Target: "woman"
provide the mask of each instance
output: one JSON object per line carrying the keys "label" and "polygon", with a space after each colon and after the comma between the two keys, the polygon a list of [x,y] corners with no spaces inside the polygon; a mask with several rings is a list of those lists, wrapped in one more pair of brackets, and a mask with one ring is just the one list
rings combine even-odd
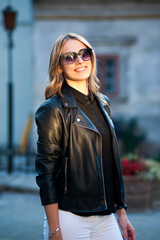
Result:
{"label": "woman", "polygon": [[38,130],[37,157],[36,156],[37,183],[40,188],[41,201],[44,206],[46,215],[44,231],[44,239],[57,240],[76,240],[80,239],[87,240],[121,240],[122,238],[114,213],[117,212],[118,221],[123,233],[123,239],[135,240],[135,232],[126,215],[124,200],[124,190],[118,148],[113,124],[110,116],[109,101],[107,97],[99,93],[100,83],[96,75],[96,59],[94,51],[89,43],[82,36],[72,33],[63,36],[59,36],[51,52],[49,66],[49,73],[50,83],[45,92],[46,101],[38,108],[35,118]]}

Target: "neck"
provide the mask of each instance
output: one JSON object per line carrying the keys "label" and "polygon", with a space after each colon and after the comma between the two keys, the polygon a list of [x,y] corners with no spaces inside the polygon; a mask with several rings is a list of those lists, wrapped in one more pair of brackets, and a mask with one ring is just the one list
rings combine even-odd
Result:
{"label": "neck", "polygon": [[86,95],[88,95],[89,91],[88,90],[88,81],[84,80],[86,81],[74,81],[66,79],[67,84],[73,88],[74,88],[82,93]]}

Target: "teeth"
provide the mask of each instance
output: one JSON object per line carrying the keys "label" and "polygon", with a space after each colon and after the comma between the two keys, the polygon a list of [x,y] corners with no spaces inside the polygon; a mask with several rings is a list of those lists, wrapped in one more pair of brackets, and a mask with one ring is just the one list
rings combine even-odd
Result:
{"label": "teeth", "polygon": [[76,71],[80,71],[85,70],[85,67],[80,68],[76,69]]}

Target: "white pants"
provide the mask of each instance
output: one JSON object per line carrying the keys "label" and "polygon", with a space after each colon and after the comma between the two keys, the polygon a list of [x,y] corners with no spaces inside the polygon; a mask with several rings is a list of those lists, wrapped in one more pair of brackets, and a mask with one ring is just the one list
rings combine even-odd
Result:
{"label": "white pants", "polygon": [[[122,240],[122,236],[116,219],[114,215],[114,214],[102,216],[98,216],[82,217],[71,213],[66,211],[59,210],[59,220],[62,234],[63,240]],[[48,240],[48,232],[49,232],[47,220],[46,216],[45,215],[44,222],[44,240]]]}

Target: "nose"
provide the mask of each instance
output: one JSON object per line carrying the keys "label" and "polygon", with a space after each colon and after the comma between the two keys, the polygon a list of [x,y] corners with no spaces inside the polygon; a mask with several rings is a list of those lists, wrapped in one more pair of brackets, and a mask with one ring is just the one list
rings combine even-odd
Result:
{"label": "nose", "polygon": [[82,58],[78,55],[76,61],[76,63],[82,63],[83,62]]}

